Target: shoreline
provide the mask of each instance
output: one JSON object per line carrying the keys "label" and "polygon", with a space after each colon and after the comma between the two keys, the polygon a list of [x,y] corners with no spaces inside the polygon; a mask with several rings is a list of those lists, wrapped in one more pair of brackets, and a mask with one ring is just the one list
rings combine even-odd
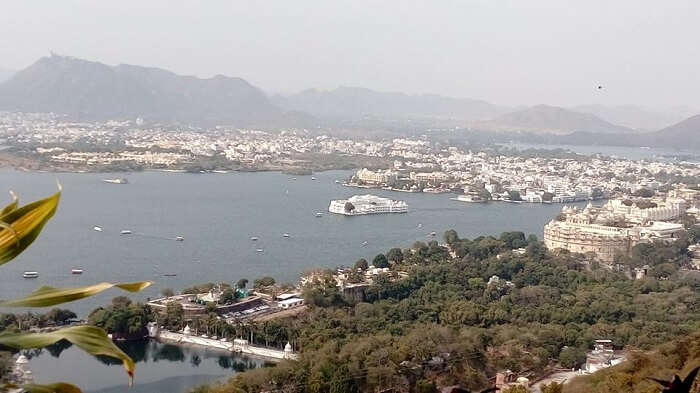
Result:
{"label": "shoreline", "polygon": [[277,362],[284,360],[298,360],[299,354],[288,349],[282,350],[258,346],[249,344],[247,340],[243,339],[234,339],[232,342],[225,339],[219,339],[163,330],[155,326],[150,326],[149,331],[148,338],[161,342],[176,345],[186,346],[190,345],[204,347],[210,349],[254,356],[264,360],[269,360]]}
{"label": "shoreline", "polygon": [[[453,198],[449,198],[449,200],[459,202],[471,204],[485,204],[493,202],[520,204],[538,204],[543,205],[560,204],[603,201],[613,198],[610,195],[609,197],[567,200],[565,201],[539,201],[539,202],[523,200],[519,201],[500,199],[494,199],[479,201],[465,201],[459,200],[455,197]],[[461,195],[452,191],[436,192],[398,189],[389,187],[353,184],[345,182],[343,182],[342,186],[351,188],[370,189],[397,192],[424,194],[431,194],[435,195],[444,194]]]}

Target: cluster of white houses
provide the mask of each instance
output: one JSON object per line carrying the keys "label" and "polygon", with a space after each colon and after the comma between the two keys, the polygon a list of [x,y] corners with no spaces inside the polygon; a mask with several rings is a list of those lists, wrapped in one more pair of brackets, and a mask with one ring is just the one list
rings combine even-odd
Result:
{"label": "cluster of white houses", "polygon": [[544,226],[544,243],[551,250],[562,249],[581,254],[595,254],[596,258],[605,263],[612,263],[617,254],[626,255],[637,243],[659,240],[674,241],[684,230],[683,224],[671,222],[680,218],[687,210],[687,202],[679,198],[668,198],[652,205],[620,200],[611,200],[602,206],[593,206],[589,203],[584,209],[564,205],[559,216]]}

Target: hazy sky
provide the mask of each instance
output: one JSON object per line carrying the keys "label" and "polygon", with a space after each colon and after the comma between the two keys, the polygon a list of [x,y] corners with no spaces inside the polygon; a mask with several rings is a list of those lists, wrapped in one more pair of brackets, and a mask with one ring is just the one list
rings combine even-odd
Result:
{"label": "hazy sky", "polygon": [[[359,86],[412,93],[437,93],[451,96],[477,98],[503,104],[526,104],[545,103],[558,105],[634,103],[659,106],[680,105],[700,106],[700,0],[558,0],[470,1],[346,0],[183,1],[169,0],[53,1],[7,0],[0,5],[0,68],[21,69],[50,51],[111,64],[126,63],[162,67],[178,73],[206,77],[218,74],[239,76],[270,92],[289,92],[311,87]],[[596,92],[598,83],[606,88]]]}

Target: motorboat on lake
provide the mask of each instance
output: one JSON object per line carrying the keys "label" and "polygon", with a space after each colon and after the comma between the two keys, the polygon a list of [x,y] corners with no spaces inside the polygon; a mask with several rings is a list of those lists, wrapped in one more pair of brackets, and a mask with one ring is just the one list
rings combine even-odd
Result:
{"label": "motorboat on lake", "polygon": [[114,184],[128,184],[128,180],[125,178],[115,178],[113,179],[103,179],[103,182]]}
{"label": "motorboat on lake", "polygon": [[132,234],[132,231],[130,230],[124,229],[126,230],[121,230],[120,233],[121,235],[125,235]]}
{"label": "motorboat on lake", "polygon": [[26,271],[23,273],[23,277],[26,279],[33,278],[37,278],[39,277],[39,273],[36,271]]}
{"label": "motorboat on lake", "polygon": [[101,232],[104,230],[99,226],[94,226],[93,229],[95,231]]}
{"label": "motorboat on lake", "polygon": [[71,274],[76,275],[81,275],[83,273],[83,269],[75,268],[71,270]]}

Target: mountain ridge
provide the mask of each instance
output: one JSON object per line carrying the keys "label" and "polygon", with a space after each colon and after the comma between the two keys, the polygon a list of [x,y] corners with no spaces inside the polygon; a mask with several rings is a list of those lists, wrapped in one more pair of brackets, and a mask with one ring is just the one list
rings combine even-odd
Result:
{"label": "mountain ridge", "polygon": [[586,105],[579,105],[568,108],[577,112],[592,114],[608,122],[641,131],[654,131],[662,129],[685,119],[688,115],[672,108],[658,109],[652,109],[635,105],[611,105],[590,104]]}
{"label": "mountain ridge", "polygon": [[83,119],[105,120],[142,117],[150,121],[240,125],[253,124],[284,117],[283,111],[270,103],[267,97],[261,90],[242,79],[220,76],[204,79],[191,76],[182,76],[163,69],[122,64],[116,66],[64,56],[51,55],[40,59],[25,69],[17,72],[8,79],[0,84],[0,110],[35,112],[56,112]]}
{"label": "mountain ridge", "polygon": [[608,122],[592,114],[578,112],[561,107],[541,104],[504,114],[488,121],[482,122],[476,126],[495,131],[519,131],[545,133],[564,135],[579,132],[610,133],[631,133],[635,130]]}
{"label": "mountain ridge", "polygon": [[385,92],[362,87],[341,86],[331,90],[309,89],[290,95],[272,95],[272,102],[285,109],[302,111],[321,118],[343,118],[356,119],[370,116],[381,117],[391,117],[407,119],[416,118],[428,118],[466,120],[482,120],[507,112],[510,108],[492,104],[482,100],[448,97],[435,94],[422,94],[412,95],[400,92]]}

